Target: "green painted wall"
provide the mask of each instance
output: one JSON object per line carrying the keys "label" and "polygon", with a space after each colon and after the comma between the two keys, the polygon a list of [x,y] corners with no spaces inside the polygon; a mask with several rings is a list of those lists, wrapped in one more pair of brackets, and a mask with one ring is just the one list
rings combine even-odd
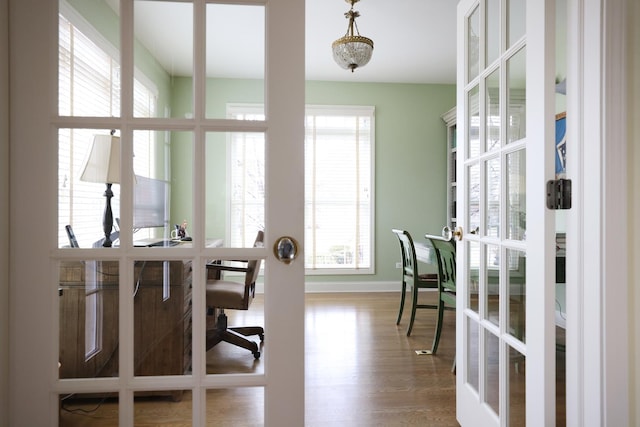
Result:
{"label": "green painted wall", "polygon": [[[375,166],[375,263],[376,271],[374,275],[315,275],[306,277],[308,282],[352,282],[397,280],[398,272],[394,265],[400,260],[398,241],[391,232],[392,228],[406,228],[417,241],[422,241],[425,233],[439,234],[446,221],[446,128],[440,116],[455,105],[455,85],[350,83],[313,81],[306,84],[306,103],[326,105],[372,105],[376,107]],[[208,134],[206,148],[206,236],[222,236],[225,230],[226,166],[224,134]],[[264,90],[261,82],[236,80],[209,80],[207,87],[207,116],[219,118],[225,117],[226,103],[262,103]],[[191,178],[191,157],[186,156],[182,139],[177,135],[172,138],[172,147],[177,141],[180,148],[172,148],[172,172],[173,193],[171,210],[174,221],[192,217],[189,208],[192,204],[184,195],[192,191],[181,191],[179,187]],[[179,95],[191,91],[190,79],[173,79],[173,89],[180,88],[187,92],[174,91],[173,116],[179,117],[190,112],[190,96]]]}
{"label": "green painted wall", "polygon": [[397,238],[391,233],[391,228],[403,228],[409,231],[416,241],[423,241],[425,232],[439,234],[446,221],[446,175],[447,171],[446,128],[440,116],[455,105],[455,85],[393,84],[313,82],[308,82],[306,88],[306,104],[352,105],[372,105],[376,108],[375,231],[375,260],[376,274],[372,276],[308,276],[306,281],[380,281],[397,280],[399,274],[394,264],[401,260]]}

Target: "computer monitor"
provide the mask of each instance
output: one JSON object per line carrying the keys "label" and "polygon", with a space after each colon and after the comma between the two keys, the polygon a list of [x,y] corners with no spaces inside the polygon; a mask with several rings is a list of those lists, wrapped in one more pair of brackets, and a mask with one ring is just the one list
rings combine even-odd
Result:
{"label": "computer monitor", "polygon": [[134,186],[133,225],[134,230],[143,228],[162,227],[168,226],[169,222],[169,214],[170,186],[167,181],[135,175],[136,181]]}

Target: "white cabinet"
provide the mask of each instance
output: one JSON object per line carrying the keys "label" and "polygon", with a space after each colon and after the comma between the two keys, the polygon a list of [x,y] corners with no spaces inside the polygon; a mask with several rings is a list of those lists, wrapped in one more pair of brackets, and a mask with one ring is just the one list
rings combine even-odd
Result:
{"label": "white cabinet", "polygon": [[447,225],[454,231],[457,225],[456,214],[457,205],[456,200],[457,189],[456,178],[457,154],[456,110],[456,106],[440,116],[446,124],[447,132],[447,219]]}

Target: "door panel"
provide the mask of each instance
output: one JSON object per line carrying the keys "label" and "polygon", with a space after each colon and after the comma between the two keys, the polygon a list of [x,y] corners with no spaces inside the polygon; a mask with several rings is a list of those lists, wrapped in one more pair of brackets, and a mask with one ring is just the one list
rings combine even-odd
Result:
{"label": "door panel", "polygon": [[[304,2],[277,0],[247,5],[183,1],[127,1],[30,0],[11,2],[12,51],[37,53],[12,57],[12,87],[17,101],[11,105],[17,132],[13,133],[12,178],[30,198],[12,202],[14,225],[23,231],[20,240],[39,244],[15,244],[11,275],[16,278],[12,305],[35,308],[36,317],[13,313],[12,322],[13,379],[12,425],[50,425],[72,423],[67,417],[96,407],[96,420],[108,410],[112,424],[129,425],[147,420],[149,401],[155,399],[160,413],[178,401],[185,422],[203,426],[220,420],[207,401],[219,392],[231,397],[244,414],[251,412],[256,423],[267,425],[304,425],[304,287],[290,285],[303,282],[304,266],[299,259],[288,265],[277,262],[271,248],[279,236],[292,236],[303,247]],[[264,283],[263,305],[257,304],[258,317],[235,317],[232,321],[264,324],[267,334],[265,348],[259,362],[250,354],[206,354],[205,340],[208,318],[205,303],[205,264],[208,260],[259,258],[265,262],[259,281]],[[262,202],[266,246],[254,249],[242,239],[236,242],[227,238],[227,177],[225,160],[211,167],[206,156],[208,134],[223,135],[218,158],[225,158],[224,134],[261,133],[266,167],[260,171],[265,197]],[[263,64],[259,76],[206,75],[207,62],[225,64],[224,52],[207,55],[206,44],[220,44],[220,34],[208,34],[208,19],[219,29],[221,16],[230,10],[248,26],[259,19],[262,35],[252,40],[268,52],[255,58]],[[81,198],[79,190],[69,196],[65,218],[58,205],[81,180],[83,152],[73,161],[74,144],[89,152],[94,135],[113,131],[120,144],[119,172],[112,182],[91,182]],[[91,55],[58,86],[58,60],[73,62],[58,47],[59,13],[72,15],[89,40],[103,47],[103,73],[83,66],[99,62]],[[234,88],[251,90],[269,114],[260,120],[227,120],[222,106]],[[105,184],[111,184],[114,222],[119,232],[112,247],[93,246],[102,237]],[[105,101],[83,95],[77,79],[81,73],[105,83]],[[171,240],[179,229],[193,238],[167,247],[141,247],[135,243],[142,236]],[[78,222],[83,204],[97,208],[78,229],[79,245],[72,246],[64,226]],[[183,43],[167,57],[159,57],[159,44],[177,41]],[[139,205],[146,188],[156,188],[151,201],[162,198],[162,203]],[[209,376],[210,357],[218,368],[224,358],[232,368]],[[161,214],[160,223],[137,223],[143,210],[148,221]],[[234,361],[249,357],[250,375]],[[168,39],[145,38],[159,28]],[[70,47],[83,36],[78,33],[66,39]],[[37,212],[38,222],[17,212]],[[178,67],[180,57],[186,57],[186,68]],[[234,84],[213,84],[234,77]],[[161,11],[174,7],[175,13],[168,16]],[[24,363],[14,355],[30,355]],[[65,174],[60,159],[68,159]],[[287,27],[286,35],[273,29]],[[271,344],[286,341],[286,347]],[[61,410],[61,405],[78,411]]]}
{"label": "door panel", "polygon": [[[458,112],[462,159],[458,164],[458,192],[460,224],[464,231],[458,254],[459,299],[457,313],[458,337],[457,414],[461,425],[523,425],[548,425],[556,410],[540,397],[555,387],[549,380],[554,373],[555,365],[546,358],[554,347],[552,299],[544,286],[527,286],[528,283],[544,283],[551,266],[544,262],[536,263],[535,275],[525,268],[527,263],[536,262],[532,254],[544,254],[553,238],[546,221],[550,217],[542,204],[532,203],[528,195],[535,179],[536,195],[543,186],[549,155],[544,132],[529,132],[527,116],[529,100],[526,95],[537,84],[551,86],[546,61],[532,61],[533,48],[540,57],[555,57],[549,43],[530,43],[531,38],[553,39],[553,32],[544,35],[545,22],[554,22],[546,2],[529,1],[463,0],[458,4],[458,31],[460,35],[458,47]],[[544,129],[555,115],[546,101],[534,117],[539,128]],[[553,92],[540,90],[538,99],[551,99]]]}

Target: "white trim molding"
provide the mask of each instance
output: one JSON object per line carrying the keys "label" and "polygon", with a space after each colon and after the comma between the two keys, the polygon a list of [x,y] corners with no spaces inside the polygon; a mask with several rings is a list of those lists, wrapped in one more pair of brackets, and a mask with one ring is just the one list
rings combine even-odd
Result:
{"label": "white trim molding", "polygon": [[575,47],[568,50],[567,105],[569,153],[568,176],[574,182],[573,207],[567,214],[567,426],[616,426],[629,425],[629,310],[627,302],[629,293],[628,272],[627,237],[624,229],[627,223],[627,179],[626,38],[625,17],[627,0],[568,0],[568,46]]}
{"label": "white trim molding", "polygon": [[[400,280],[396,281],[347,281],[335,282],[315,281],[311,282],[305,281],[305,293],[363,293],[386,292],[398,293],[399,298],[401,287]],[[256,284],[256,293],[260,294],[264,294],[264,285],[261,281]],[[420,292],[435,292],[437,289],[421,289]]]}

